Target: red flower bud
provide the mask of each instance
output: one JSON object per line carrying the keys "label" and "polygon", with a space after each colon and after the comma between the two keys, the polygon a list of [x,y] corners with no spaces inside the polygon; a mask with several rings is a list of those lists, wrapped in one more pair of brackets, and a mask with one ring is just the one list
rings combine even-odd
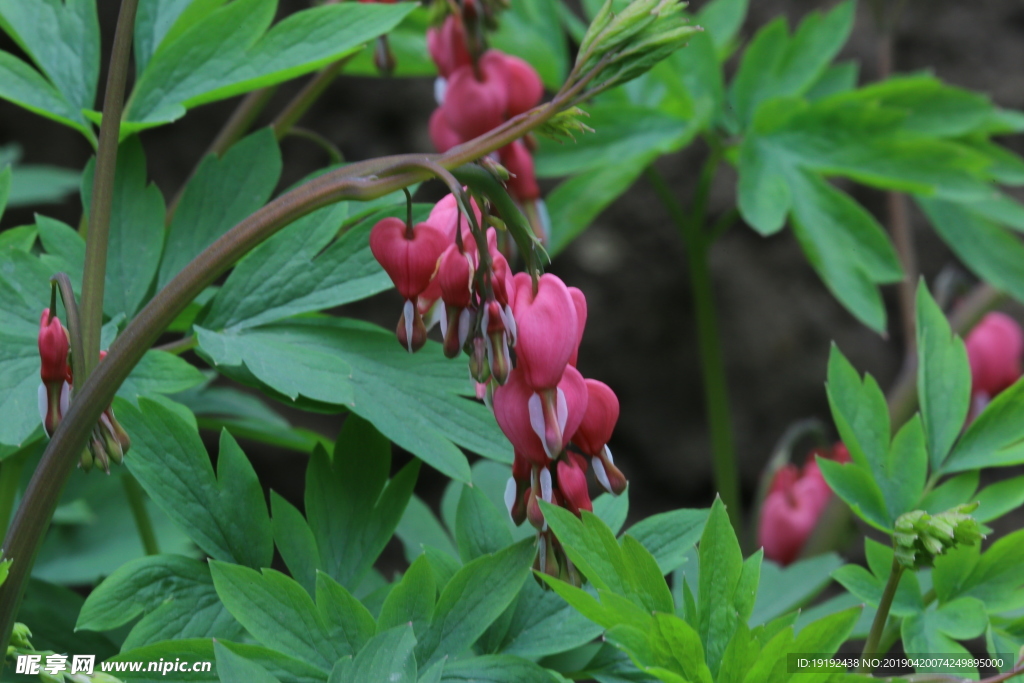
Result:
{"label": "red flower bud", "polygon": [[442,255],[438,265],[437,279],[441,291],[441,295],[446,307],[468,308],[472,301],[472,288],[475,269],[474,260],[469,253],[460,251],[456,244],[451,244]]}
{"label": "red flower bud", "polygon": [[38,347],[41,361],[40,374],[42,381],[49,385],[64,382],[68,373],[69,337],[56,315],[51,317],[49,308],[43,310],[40,321],[40,329],[38,337]]}
{"label": "red flower bud", "polygon": [[510,194],[520,201],[531,201],[539,198],[541,194],[537,183],[534,164],[532,156],[523,143],[518,140],[500,149],[499,154],[501,162],[510,173],[510,177],[506,184]]}
{"label": "red flower bud", "polygon": [[590,498],[585,474],[586,464],[583,458],[574,453],[569,453],[567,458],[559,459],[557,465],[558,487],[563,495],[567,508],[576,515],[580,516],[582,510],[593,511],[593,506]]}
{"label": "red flower bud", "polygon": [[603,450],[611,437],[618,419],[620,411],[619,403],[616,395],[608,386],[597,380],[585,379],[588,396],[587,409],[578,429],[572,437],[572,441],[586,454],[595,456]]}
{"label": "red flower bud", "polygon": [[986,315],[966,338],[965,343],[972,374],[972,395],[993,398],[1014,383],[1021,376],[1021,356],[1024,351],[1024,333],[1017,321],[1002,313],[994,312]]}
{"label": "red flower bud", "polygon": [[506,85],[508,92],[508,114],[510,118],[525,112],[537,105],[543,96],[543,85],[537,72],[530,64],[515,56],[497,52],[504,64],[507,76]]}

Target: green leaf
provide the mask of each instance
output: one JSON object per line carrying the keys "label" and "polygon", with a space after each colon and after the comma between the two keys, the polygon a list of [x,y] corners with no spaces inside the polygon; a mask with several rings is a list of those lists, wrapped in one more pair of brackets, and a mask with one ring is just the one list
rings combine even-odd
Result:
{"label": "green leaf", "polygon": [[698,549],[700,561],[700,572],[698,596],[699,612],[699,637],[711,673],[717,674],[725,649],[738,621],[735,604],[737,591],[743,571],[743,560],[739,545],[724,505],[720,498],[716,498],[703,531]]}
{"label": "green leaf", "polygon": [[462,562],[468,562],[482,555],[499,551],[513,542],[512,536],[507,527],[504,513],[498,510],[478,487],[464,486],[459,500],[456,527],[456,538]]}
{"label": "green leaf", "polygon": [[362,44],[390,30],[414,8],[406,5],[339,4],[314,8],[292,14],[267,31],[276,10],[276,0],[236,0],[213,11],[158,50],[137,82],[126,111],[122,135],[178,119],[191,107],[272,85],[313,71],[351,52]]}
{"label": "green leaf", "polygon": [[67,196],[78,191],[81,183],[81,173],[77,171],[49,165],[18,165],[13,167],[7,207],[29,206],[63,201]]}
{"label": "green leaf", "polygon": [[[966,640],[981,635],[989,624],[982,601],[971,598],[962,598],[937,607],[931,606],[923,612],[909,616],[903,620],[901,630],[904,647],[909,656],[917,656],[938,653],[948,654],[954,660],[960,657],[970,659],[969,651],[955,641]],[[972,678],[977,678],[977,669],[973,667],[946,667],[940,658],[938,667],[916,667],[917,672],[959,673]]]}
{"label": "green leaf", "polygon": [[497,652],[533,659],[564,652],[588,643],[602,633],[602,627],[590,621],[556,593],[542,589],[536,582],[527,580],[523,586],[503,636],[496,648]]}
{"label": "green leaf", "polygon": [[132,439],[132,456],[124,462],[157,505],[207,553],[213,557],[256,567],[269,566],[273,553],[273,541],[270,521],[261,485],[245,455],[228,432],[221,432],[217,477],[196,430],[168,408],[142,397],[137,408],[126,402],[117,403],[117,416]]}
{"label": "green leaf", "polygon": [[417,667],[413,652],[416,642],[412,627],[408,625],[402,625],[380,633],[371,639],[364,648],[356,655],[351,668],[344,680],[350,683],[417,683]]}
{"label": "green leaf", "polygon": [[840,4],[827,14],[815,12],[807,16],[793,35],[789,38],[785,18],[778,18],[760,30],[746,50],[732,85],[730,96],[742,127],[746,127],[753,118],[753,114],[761,103],[771,98],[801,95],[816,81],[845,43],[853,24],[855,5],[851,0]]}
{"label": "green leaf", "polygon": [[574,141],[559,142],[539,137],[539,148],[536,159],[537,174],[542,177],[555,177],[608,168],[608,158],[619,159],[653,155],[658,156],[680,149],[690,141],[696,131],[675,116],[671,116],[649,108],[621,103],[600,103],[588,108],[586,117],[583,122],[595,130],[581,135]]}
{"label": "green leaf", "polygon": [[951,477],[928,493],[919,504],[919,508],[930,514],[937,514],[974,500],[979,480],[979,473],[976,469]]}
{"label": "green leaf", "polygon": [[637,588],[637,594],[644,607],[650,611],[655,612],[671,613],[675,610],[671,594],[667,584],[664,580],[664,574],[653,557],[640,542],[628,534],[623,537],[621,542],[624,560],[632,575],[633,583]]}
{"label": "green leaf", "polygon": [[[868,561],[871,571],[857,565],[845,565],[832,572],[832,577],[854,595],[872,607],[877,607],[891,571],[893,555],[892,549],[866,538],[865,545],[868,555]],[[893,614],[902,617],[921,611],[924,607],[919,583],[914,572],[903,572],[891,608]]]}
{"label": "green leaf", "polygon": [[964,564],[971,567],[969,574],[960,581],[955,591],[950,591],[950,597],[961,596],[977,598],[984,603],[988,611],[995,613],[1019,608],[1024,605],[1024,595],[1020,594],[1019,568],[1024,559],[1024,531],[1016,531],[996,541],[972,566],[969,562]]}
{"label": "green leaf", "polygon": [[547,196],[546,201],[552,233],[547,250],[552,257],[558,254],[608,206],[631,186],[658,154],[652,153],[618,160],[612,164],[580,174],[560,184]]}
{"label": "green leaf", "polygon": [[985,128],[994,111],[991,101],[983,95],[949,86],[928,73],[911,75],[898,75],[877,83],[870,84],[859,91],[859,97],[873,101],[885,106],[904,110],[908,113],[902,124],[904,129],[937,137],[952,137],[963,136]]}
{"label": "green leaf", "polygon": [[444,665],[443,681],[457,683],[556,683],[557,680],[552,672],[528,660],[508,655],[486,655],[449,661]]}
{"label": "green leaf", "polygon": [[594,513],[612,530],[613,534],[618,534],[624,525],[628,516],[629,506],[629,493],[627,488],[622,494],[616,495],[606,492],[599,495],[593,499]]}
{"label": "green leaf", "polygon": [[789,190],[792,194],[792,223],[795,234],[811,264],[835,297],[861,321],[876,331],[885,331],[886,315],[877,284],[898,282],[902,277],[898,256],[885,233],[874,217],[850,197],[819,177],[808,173],[797,173],[789,176]]}
{"label": "green leaf", "polygon": [[403,624],[412,624],[414,633],[420,637],[425,629],[429,625],[437,596],[437,586],[428,559],[421,555],[409,568],[384,601],[378,621],[378,633]]}
{"label": "green leaf", "polygon": [[940,236],[966,266],[984,280],[996,288],[1007,292],[1020,301],[1024,299],[1024,247],[1016,236],[973,209],[973,204],[953,202],[930,198],[917,198],[918,203]]}
{"label": "green leaf", "polygon": [[263,206],[270,197],[280,177],[282,162],[279,148],[272,129],[268,127],[255,132],[232,146],[221,159],[211,154],[204,158],[187,184],[167,232],[164,254],[160,264],[157,288],[161,289],[195,257],[236,224]]}
{"label": "green leaf", "polygon": [[279,683],[279,679],[270,674],[265,668],[236,654],[214,639],[213,643],[218,677],[222,683]]}
{"label": "green leaf", "polygon": [[[80,110],[93,108],[99,72],[100,50],[100,35],[95,3],[90,0],[1,0],[0,5],[0,26],[34,62],[54,86],[48,97],[57,96],[64,104],[55,112],[65,116],[85,133],[86,125]],[[46,82],[39,78],[33,89]],[[0,83],[8,82],[5,76]],[[13,62],[13,57],[3,54]],[[24,71],[32,71],[25,65]],[[0,60],[0,71],[4,60]]]}
{"label": "green leaf", "polygon": [[455,559],[459,554],[448,533],[427,504],[414,494],[410,499],[403,515],[395,532],[404,545],[406,560],[411,563],[424,552],[424,546],[431,546]]}
{"label": "green leaf", "polygon": [[127,636],[124,647],[130,649],[163,640],[200,637],[239,638],[244,631],[225,609],[216,594],[208,565],[196,560],[175,555],[154,555],[135,559],[121,566],[90,593],[80,611],[75,628],[96,631],[110,631],[144,615]]}
{"label": "green leaf", "polygon": [[[154,183],[146,184],[146,158],[140,141],[137,136],[123,141],[119,148],[115,175],[108,242],[107,266],[104,293],[104,312],[111,317],[119,313],[131,317],[146,299],[157,272],[163,247],[165,206],[163,196]],[[83,210],[88,214],[92,191],[95,163],[93,159],[83,174],[82,192]]]}
{"label": "green leaf", "polygon": [[337,659],[348,654],[328,628],[322,613],[307,593],[293,580],[273,569],[264,569],[262,573],[242,566],[215,561],[210,564],[214,585],[224,605],[255,639],[265,646],[306,662],[324,671],[329,671]]}
{"label": "green leaf", "polygon": [[740,29],[747,14],[749,0],[712,0],[701,7],[693,23],[702,27],[710,37],[718,54],[723,57],[727,54]]}
{"label": "green leaf", "polygon": [[467,649],[509,605],[518,593],[527,576],[536,551],[532,540],[527,539],[494,554],[482,556],[459,569],[442,591],[432,616],[431,623],[416,647],[417,662],[428,665],[446,656],[453,657]]}
{"label": "green leaf", "polygon": [[316,588],[317,572],[323,569],[314,535],[302,514],[297,508],[274,491],[271,491],[271,521],[273,537],[281,556],[293,578],[311,595],[315,595]]}
{"label": "green leaf", "polygon": [[976,497],[980,507],[972,514],[980,523],[992,521],[1024,505],[1024,476],[1000,481],[981,490]]}
{"label": "green leaf", "polygon": [[[462,397],[473,393],[472,386],[462,367],[445,359],[435,343],[431,342],[418,354],[410,355],[395,342],[393,333],[365,323],[341,319],[311,318],[264,326],[231,334],[220,334],[201,329],[197,330],[201,350],[230,377],[247,379],[239,366],[248,355],[255,359],[274,357],[269,349],[285,349],[288,355],[274,358],[277,373],[295,372],[291,356],[332,355],[334,360],[351,365],[354,397],[352,411],[371,422],[388,438],[448,476],[464,482],[469,480],[469,465],[455,443],[490,458],[505,462],[511,461],[511,448],[488,409]],[[321,369],[316,378],[326,392],[344,378]]]}
{"label": "green leaf", "polygon": [[555,0],[523,0],[512,5],[510,9],[502,14],[497,31],[490,36],[491,42],[494,47],[507,53],[521,57],[535,67],[547,89],[556,90],[562,86],[568,71],[569,53],[565,33],[560,26],[559,15],[559,2]]}
{"label": "green leaf", "polygon": [[121,634],[102,634],[90,631],[75,631],[75,618],[83,606],[83,597],[68,588],[32,578],[28,583],[24,598],[19,607],[17,620],[31,631],[32,646],[41,650],[52,650],[58,652],[84,652],[95,653],[100,660],[115,655],[120,648],[114,642]]}
{"label": "green leaf", "polygon": [[1024,381],[1019,381],[1008,389],[999,394],[967,428],[944,463],[942,471],[947,473],[969,470],[1013,465],[1024,462],[1024,426],[1021,419],[1024,414]]}
{"label": "green leaf", "polygon": [[343,203],[319,210],[297,221],[261,245],[236,267],[214,299],[209,310],[200,320],[202,326],[211,329],[241,330],[302,313],[331,308],[370,296],[391,287],[391,281],[374,258],[369,248],[368,236],[374,221],[366,220],[348,229],[336,239],[339,229],[348,215],[349,205]]}
{"label": "green leaf", "polygon": [[197,368],[178,356],[164,351],[150,349],[143,357],[119,389],[117,395],[136,404],[140,397],[156,394],[174,394],[200,385],[206,382],[206,378]]}
{"label": "green leaf", "polygon": [[76,129],[91,138],[92,133],[85,118],[69,104],[63,95],[35,70],[23,61],[4,51],[0,51],[0,97],[35,113]]}
{"label": "green leaf", "polygon": [[764,562],[761,567],[759,589],[753,611],[748,623],[756,626],[770,621],[805,605],[830,583],[830,574],[842,565],[842,560],[834,552],[798,561],[786,567],[781,566],[771,561]]}
{"label": "green leaf", "polygon": [[566,509],[541,501],[540,506],[546,522],[562,545],[568,557],[596,588],[609,591],[621,596],[633,595],[632,574],[617,540],[610,530],[601,520],[591,513],[583,511],[582,520]]}
{"label": "green leaf", "polygon": [[861,612],[862,607],[856,606],[821,619],[810,624],[803,628],[797,636],[793,646],[794,652],[819,653],[826,653],[830,655],[836,652],[847,639]]}
{"label": "green leaf", "polygon": [[966,349],[962,340],[951,332],[950,324],[930,294],[923,280],[918,285],[916,324],[919,362],[917,385],[931,468],[938,471],[960,433],[969,409],[971,378]]}
{"label": "green leaf", "polygon": [[367,646],[377,630],[375,621],[368,609],[347,590],[324,572],[318,572],[316,579],[316,602],[318,610],[324,621],[330,639],[343,656],[358,653]]}
{"label": "green leaf", "polygon": [[370,424],[356,416],[348,416],[335,446],[333,460],[321,448],[313,451],[306,473],[305,509],[310,528],[316,540],[323,566],[329,575],[348,588],[355,589],[386,546],[398,524],[417,479],[419,467],[415,461],[406,466],[389,482],[391,444]]}
{"label": "green leaf", "polygon": [[171,40],[188,26],[223,4],[225,0],[140,0],[137,10],[134,34],[134,54],[136,65],[136,77],[141,76],[153,55],[161,45],[165,39]]}
{"label": "green leaf", "polygon": [[[123,663],[124,669],[111,668],[117,677],[132,681],[151,683],[168,680],[162,673],[147,673],[144,667],[142,672],[135,673],[131,671],[129,662],[146,661],[155,662],[162,658],[169,662],[180,660],[195,662],[211,662],[216,658],[212,639],[188,639],[163,642],[123,652],[107,661]],[[251,644],[243,644],[219,640],[220,645],[241,657],[257,664],[279,679],[296,683],[323,683],[327,672],[286,654]],[[192,673],[176,673],[180,680],[199,681],[214,683],[220,681],[213,671]]]}

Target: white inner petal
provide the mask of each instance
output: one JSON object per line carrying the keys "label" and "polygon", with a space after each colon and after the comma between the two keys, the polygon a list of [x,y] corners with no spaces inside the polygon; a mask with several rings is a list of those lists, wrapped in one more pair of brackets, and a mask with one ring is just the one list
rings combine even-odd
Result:
{"label": "white inner petal", "polygon": [[[432,317],[440,326],[442,337],[447,337],[447,331],[448,319],[445,305],[442,300],[439,299],[432,308]],[[432,321],[428,328],[432,327],[434,321]]]}
{"label": "white inner petal", "polygon": [[438,77],[434,83],[434,93],[435,99],[438,105],[443,105],[447,87],[447,83],[446,79],[442,77]]}
{"label": "white inner petal", "polygon": [[545,423],[543,407],[541,397],[535,391],[528,401],[528,405],[531,427],[542,443],[545,451],[550,458],[551,456],[546,443],[545,434]]}
{"label": "white inner petal", "polygon": [[612,492],[612,488],[604,466],[600,458],[594,457],[591,461],[596,477],[601,486],[608,492]]}
{"label": "white inner petal", "polygon": [[406,343],[408,351],[411,353],[413,352],[413,331],[415,311],[415,304],[410,300],[406,300],[403,311],[403,315],[405,324],[405,329],[407,337]]}
{"label": "white inner petal", "polygon": [[513,508],[516,502],[517,494],[517,484],[514,478],[510,477],[507,482],[504,494],[504,500],[511,519]]}
{"label": "white inner petal", "polygon": [[60,410],[61,416],[65,415],[68,411],[69,407],[71,387],[65,380],[62,384],[60,399]]}
{"label": "white inner petal", "polygon": [[610,464],[614,464],[614,460],[612,454],[609,447],[606,444],[604,447],[604,453],[608,460]]}
{"label": "white inner petal", "polygon": [[459,319],[459,342],[460,348],[464,347],[469,334],[472,314],[469,308],[462,310]]}
{"label": "white inner petal", "polygon": [[551,503],[553,491],[552,478],[549,469],[545,467],[540,472],[539,476],[542,495],[542,499],[546,502]]}
{"label": "white inner petal", "polygon": [[48,398],[45,385],[41,383],[38,388],[37,399],[38,408],[41,422],[45,425],[48,406]]}
{"label": "white inner petal", "polygon": [[565,430],[567,422],[568,413],[566,396],[564,392],[561,388],[557,388],[556,392],[557,396],[556,413],[560,433],[561,433],[564,441],[567,437],[571,438],[572,435],[566,435]]}

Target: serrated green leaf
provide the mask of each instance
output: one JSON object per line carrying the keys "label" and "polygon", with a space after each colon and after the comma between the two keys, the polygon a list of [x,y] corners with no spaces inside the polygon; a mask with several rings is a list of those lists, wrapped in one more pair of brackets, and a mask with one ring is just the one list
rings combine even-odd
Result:
{"label": "serrated green leaf", "polygon": [[317,543],[325,571],[343,585],[354,590],[381,553],[398,525],[418,475],[419,463],[411,462],[389,482],[391,444],[370,424],[356,416],[349,416],[336,443],[332,459],[321,449],[314,451],[307,468],[305,506],[307,518]]}
{"label": "serrated green leaf", "polygon": [[195,257],[233,226],[263,206],[270,197],[279,179],[282,165],[280,152],[272,129],[268,127],[251,134],[231,147],[221,159],[212,154],[204,158],[185,188],[166,234],[166,243],[157,281],[157,288],[161,289]]}
{"label": "serrated green leaf", "polygon": [[601,633],[603,627],[590,621],[555,592],[542,589],[535,581],[528,580],[524,584],[500,642],[495,649],[499,652],[532,659],[564,652],[588,643]]}
{"label": "serrated green leaf", "polygon": [[341,4],[314,8],[292,14],[267,31],[276,10],[276,0],[237,0],[215,10],[188,28],[156,53],[139,79],[126,110],[122,136],[181,118],[187,108],[275,84],[315,70],[351,52],[362,44],[392,29],[413,7],[408,5]]}
{"label": "serrated green leaf", "polygon": [[458,552],[450,536],[429,506],[414,494],[410,500],[395,532],[397,537],[402,541],[405,549],[406,560],[411,563],[424,552],[424,546],[431,546],[439,551],[447,554],[454,558],[458,557]]}
{"label": "serrated green leaf", "polygon": [[442,681],[470,683],[558,683],[552,672],[528,660],[508,655],[485,655],[446,662]]}
{"label": "serrated green leaf", "polygon": [[524,59],[536,69],[546,87],[552,90],[560,88],[568,71],[569,53],[565,34],[560,25],[558,8],[560,3],[555,0],[524,0],[512,5],[510,9],[502,14],[498,29],[491,37],[491,43],[495,48]]}
{"label": "serrated green leaf", "polygon": [[700,26],[706,31],[714,45],[717,53],[724,58],[728,53],[731,44],[735,39],[747,14],[749,0],[712,0],[701,7],[695,19],[695,24]]}
{"label": "serrated green leaf", "polygon": [[996,519],[1024,505],[1024,477],[1014,477],[986,487],[979,491],[975,498],[979,503],[979,508],[971,515],[981,522],[988,522]]}
{"label": "serrated green leaf", "polygon": [[959,337],[952,334],[949,322],[930,294],[923,280],[918,285],[916,325],[919,360],[917,386],[931,469],[938,471],[962,429],[970,404],[971,375],[964,343]]}
{"label": "serrated green leaf", "polygon": [[7,207],[16,207],[59,202],[79,189],[81,182],[81,173],[77,171],[49,165],[18,165],[13,167]]}
{"label": "serrated green leaf", "polygon": [[1014,465],[1024,462],[1024,426],[1020,418],[1024,413],[1024,382],[1018,382],[999,394],[967,428],[942,466],[942,472],[958,472],[968,470]]}
{"label": "serrated green leaf", "polygon": [[[229,376],[253,383],[238,366],[244,356],[265,357],[267,347],[286,349],[290,353],[332,355],[337,361],[351,364],[354,396],[352,411],[370,421],[388,438],[445,474],[464,482],[469,480],[469,466],[455,443],[489,458],[509,462],[512,450],[487,407],[461,397],[472,393],[472,386],[462,367],[445,359],[435,343],[431,342],[418,354],[410,355],[395,342],[394,334],[371,325],[344,319],[309,318],[269,325],[233,334],[220,334],[198,329],[200,349]],[[340,379],[321,370],[317,378],[326,391]],[[289,373],[288,365],[279,357],[274,359],[277,373]]]}
{"label": "serrated green leaf", "polygon": [[355,655],[367,646],[377,630],[375,621],[369,610],[347,590],[324,572],[318,572],[316,578],[316,602],[317,608],[324,621],[330,639],[335,645],[336,649],[346,655]]}
{"label": "serrated green leaf", "polygon": [[88,123],[80,113],[72,107],[65,97],[33,68],[8,52],[0,51],[0,98],[7,100],[32,112],[51,119],[80,131],[88,137],[92,135]]}
{"label": "serrated green leaf", "polygon": [[948,479],[925,495],[919,504],[919,508],[930,514],[936,514],[973,500],[979,481],[979,472],[976,470],[963,473]]}
{"label": "serrated green leaf", "polygon": [[372,638],[362,651],[357,654],[349,671],[341,683],[417,683],[417,665],[413,652],[416,642],[412,627],[408,625],[402,625],[380,633]]}
{"label": "serrated green leaf", "polygon": [[213,557],[257,567],[269,566],[273,553],[273,541],[270,521],[262,489],[250,463],[229,433],[222,432],[216,477],[205,449],[195,429],[167,408],[149,399],[141,398],[137,408],[126,402],[118,402],[116,407],[119,420],[132,439],[132,456],[124,463],[158,506],[206,552]]}
{"label": "serrated green leaf", "polygon": [[134,34],[133,52],[136,64],[136,77],[141,76],[153,55],[166,39],[170,42],[185,29],[223,4],[225,0],[140,0],[137,10]]}
{"label": "serrated green leaf", "polygon": [[[981,601],[971,598],[962,598],[938,607],[932,606],[920,613],[909,616],[902,621],[901,633],[905,650],[910,656],[939,652],[950,655],[950,659],[970,659],[969,651],[955,641],[959,639],[968,639],[982,634],[989,623]],[[977,678],[977,668],[967,666],[946,667],[943,659],[935,659],[939,666],[916,667],[918,673],[956,673],[972,678]]]}

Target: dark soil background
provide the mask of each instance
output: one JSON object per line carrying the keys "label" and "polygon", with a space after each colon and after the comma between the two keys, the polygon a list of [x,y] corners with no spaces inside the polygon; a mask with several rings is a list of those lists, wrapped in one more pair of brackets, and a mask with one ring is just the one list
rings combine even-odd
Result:
{"label": "dark soil background", "polygon": [[[591,313],[580,356],[580,370],[613,386],[622,403],[622,416],[611,447],[631,483],[633,519],[677,507],[707,507],[714,495],[688,272],[682,243],[647,183],[641,180],[555,261],[552,270],[587,293]],[[834,339],[859,369],[873,373],[883,387],[891,386],[903,357],[894,287],[886,288],[892,332],[887,340],[861,326],[837,303],[812,271],[788,230],[766,240],[740,223],[725,234],[712,250],[712,265],[743,488],[749,502],[775,442],[792,422],[812,416],[830,423],[823,385],[829,344]],[[1024,5],[1014,0],[921,0],[909,2],[895,33],[895,71],[931,70],[950,83],[985,93],[1001,106],[1024,110]],[[389,81],[341,76],[301,123],[327,136],[351,159],[431,148],[425,125],[434,105],[431,79]],[[233,109],[234,100],[197,108],[179,123],[142,134],[152,178],[169,198],[174,194]],[[18,142],[24,149],[24,161],[81,168],[92,152],[79,134],[0,101],[0,144]],[[301,504],[304,457],[246,444],[263,481]],[[878,33],[868,3],[861,3],[853,36],[840,57],[859,61],[863,82],[877,78]],[[744,38],[781,12],[795,22],[808,12],[836,4],[811,0],[754,0],[743,32]],[[914,214],[914,233],[922,272],[930,280],[956,261],[918,214]],[[691,195],[704,151],[698,145],[657,164],[682,199]],[[284,141],[285,187],[326,161],[321,151],[298,139]],[[392,327],[400,306],[391,292],[344,311]],[[735,177],[728,168],[716,180],[711,208],[712,217],[732,207]],[[339,419],[288,412],[296,422],[334,435],[340,427]],[[45,213],[77,225],[81,205],[76,198],[58,206],[38,207]],[[446,480],[425,468],[417,492],[436,502]],[[119,2],[100,1],[107,53]],[[859,187],[854,194],[885,222],[883,196]],[[3,228],[33,221],[31,210],[9,210]],[[302,83],[283,86],[267,111],[278,111]],[[281,14],[301,9],[309,3],[283,0]],[[1024,140],[1010,139],[1005,143],[1024,152]],[[0,48],[17,51],[4,37]]]}

